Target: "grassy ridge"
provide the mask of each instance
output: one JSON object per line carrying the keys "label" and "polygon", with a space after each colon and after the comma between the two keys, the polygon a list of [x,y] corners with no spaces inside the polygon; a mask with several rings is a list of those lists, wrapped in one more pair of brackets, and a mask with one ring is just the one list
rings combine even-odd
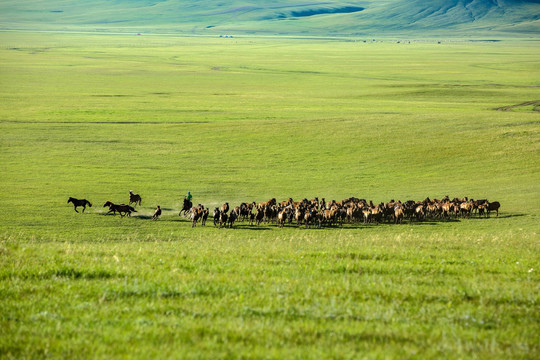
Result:
{"label": "grassy ridge", "polygon": [[173,33],[207,35],[230,34],[249,34],[319,36],[353,36],[446,37],[487,37],[528,36],[536,39],[540,26],[539,14],[540,4],[536,1],[507,1],[475,0],[465,2],[454,0],[432,0],[428,3],[421,1],[400,0],[351,2],[335,1],[292,3],[286,0],[260,1],[191,1],[187,3],[176,0],[146,1],[112,1],[94,0],[83,3],[59,1],[30,0],[24,2],[5,0],[0,5],[1,28],[9,30],[53,30],[60,31]]}
{"label": "grassy ridge", "polygon": [[[0,297],[0,352],[4,358],[67,357],[263,358],[442,357],[515,358],[539,356],[538,269],[539,146],[538,115],[531,105],[500,112],[493,109],[539,99],[537,50],[527,42],[475,43],[368,43],[292,40],[1,34],[0,139]],[[347,225],[342,229],[254,228],[241,223],[236,229],[195,228],[177,215],[182,197],[190,189],[200,203],[213,207],[224,203],[319,196],[338,200],[352,195],[378,200],[452,196],[485,197],[502,202],[500,218],[390,225]],[[135,217],[128,219],[104,215],[104,201],[127,202],[130,189],[142,195],[143,203]],[[95,204],[84,214],[75,214],[66,197],[86,197]],[[157,203],[166,211],[159,222],[148,220]]]}

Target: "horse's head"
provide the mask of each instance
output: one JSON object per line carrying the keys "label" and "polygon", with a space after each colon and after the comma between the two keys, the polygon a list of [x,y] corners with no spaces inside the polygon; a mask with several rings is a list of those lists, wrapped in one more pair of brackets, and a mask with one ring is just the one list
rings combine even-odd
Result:
{"label": "horse's head", "polygon": [[104,207],[109,207],[114,204],[110,201],[108,201],[102,206]]}
{"label": "horse's head", "polygon": [[68,203],[72,202],[73,200],[72,196],[71,198],[70,196],[67,202]]}

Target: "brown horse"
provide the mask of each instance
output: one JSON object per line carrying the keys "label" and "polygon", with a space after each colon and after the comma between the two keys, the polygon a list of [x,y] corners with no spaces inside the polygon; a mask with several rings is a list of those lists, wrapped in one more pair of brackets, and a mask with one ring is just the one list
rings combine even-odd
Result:
{"label": "brown horse", "polygon": [[223,213],[227,213],[229,210],[229,203],[227,202],[223,204],[220,210],[222,214]]}
{"label": "brown horse", "polygon": [[195,227],[198,221],[202,216],[203,212],[203,209],[198,207],[193,207],[191,210],[191,215],[192,227]]}
{"label": "brown horse", "polygon": [[281,228],[285,227],[284,226],[285,221],[287,218],[287,213],[285,209],[282,209],[284,210],[279,211],[277,215],[277,226]]}
{"label": "brown horse", "polygon": [[394,207],[394,223],[397,224],[401,224],[403,223],[404,213],[402,205],[398,203]]}
{"label": "brown horse", "polygon": [[73,203],[75,212],[77,212],[78,214],[77,207],[82,206],[83,208],[82,212],[84,213],[87,204],[90,207],[92,207],[92,205],[88,200],[84,199],[78,199],[71,197],[70,196],[67,202],[68,203]]}
{"label": "brown horse", "polygon": [[162,212],[162,211],[159,205],[157,205],[157,207],[152,217],[153,220],[156,220],[161,216]]}

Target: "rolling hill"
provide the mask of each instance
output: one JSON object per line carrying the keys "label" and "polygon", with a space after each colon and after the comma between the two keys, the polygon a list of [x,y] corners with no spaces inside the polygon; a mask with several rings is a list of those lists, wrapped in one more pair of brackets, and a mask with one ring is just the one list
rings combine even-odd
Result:
{"label": "rolling hill", "polygon": [[62,0],[31,0],[25,1],[8,0],[0,2],[0,30],[100,31],[123,32],[215,34],[249,34],[327,36],[389,35],[394,36],[458,36],[517,35],[535,37],[540,33],[540,0],[437,0],[335,1],[318,1],[293,3],[289,0],[265,1],[238,1],[198,0],[186,2],[175,0],[95,0],[82,2]]}

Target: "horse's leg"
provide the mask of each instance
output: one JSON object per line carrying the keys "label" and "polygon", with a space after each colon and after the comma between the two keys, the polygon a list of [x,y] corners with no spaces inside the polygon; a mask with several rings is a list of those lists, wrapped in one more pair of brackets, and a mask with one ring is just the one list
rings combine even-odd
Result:
{"label": "horse's leg", "polygon": [[87,205],[83,205],[83,209],[82,212],[84,213],[86,206]]}
{"label": "horse's leg", "polygon": [[77,206],[74,206],[74,208],[75,212],[79,213],[77,210]]}

